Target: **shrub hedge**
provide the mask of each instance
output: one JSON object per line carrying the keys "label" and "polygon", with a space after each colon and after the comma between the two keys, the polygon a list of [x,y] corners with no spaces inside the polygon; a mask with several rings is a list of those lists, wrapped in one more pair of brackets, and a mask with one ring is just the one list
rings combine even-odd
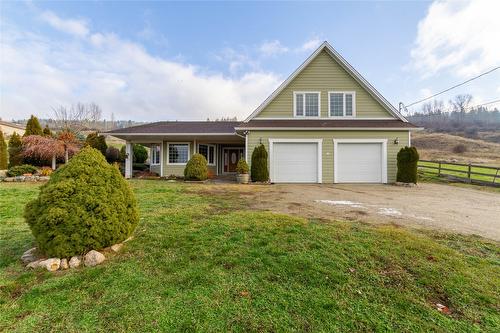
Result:
{"label": "shrub hedge", "polygon": [[[147,160],[148,156],[148,153],[145,147],[139,144],[133,144],[133,162],[136,163],[143,163]],[[125,145],[121,147],[120,152],[120,156],[122,161],[125,161],[126,157],[126,147]]]}
{"label": "shrub hedge", "polygon": [[196,153],[191,158],[186,165],[184,172],[184,176],[185,180],[195,180],[202,181],[208,179],[208,173],[207,160],[203,155]]}
{"label": "shrub hedge", "polygon": [[49,257],[67,257],[82,254],[92,249],[100,249],[123,241],[131,235],[139,221],[136,201],[128,184],[120,174],[117,168],[107,163],[103,155],[95,148],[85,147],[66,164],[53,173],[49,181],[40,188],[39,196],[27,204],[25,208],[24,216],[38,244],[39,249]]}
{"label": "shrub hedge", "polygon": [[9,168],[7,172],[7,176],[12,177],[21,176],[24,174],[33,174],[37,171],[37,167],[27,164],[22,164],[24,165],[20,165]]}
{"label": "shrub hedge", "polygon": [[417,166],[419,158],[419,155],[415,147],[408,147],[406,146],[399,151],[397,157],[397,168],[398,166],[397,175],[397,181],[407,183],[417,183]]}
{"label": "shrub hedge", "polygon": [[265,182],[269,180],[268,159],[268,154],[264,145],[262,144],[255,148],[252,154],[251,173],[251,177],[252,181],[258,181]]}

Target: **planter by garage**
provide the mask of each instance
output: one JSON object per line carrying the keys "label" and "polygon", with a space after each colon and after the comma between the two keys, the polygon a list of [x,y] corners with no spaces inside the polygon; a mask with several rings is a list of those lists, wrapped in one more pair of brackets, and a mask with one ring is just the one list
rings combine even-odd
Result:
{"label": "planter by garage", "polygon": [[248,184],[250,178],[248,165],[244,159],[240,159],[238,162],[236,169],[237,173],[236,179],[239,184]]}

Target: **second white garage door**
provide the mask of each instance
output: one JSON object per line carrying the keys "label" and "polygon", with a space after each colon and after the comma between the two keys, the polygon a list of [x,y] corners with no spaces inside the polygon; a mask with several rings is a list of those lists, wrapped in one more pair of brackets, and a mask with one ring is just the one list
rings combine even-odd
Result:
{"label": "second white garage door", "polygon": [[278,183],[315,183],[319,182],[318,167],[318,153],[319,155],[318,143],[302,142],[272,142],[271,171],[271,181]]}
{"label": "second white garage door", "polygon": [[365,183],[381,183],[386,182],[385,169],[385,146],[383,142],[338,142],[336,145],[336,151],[334,155],[335,182],[340,183],[360,182]]}

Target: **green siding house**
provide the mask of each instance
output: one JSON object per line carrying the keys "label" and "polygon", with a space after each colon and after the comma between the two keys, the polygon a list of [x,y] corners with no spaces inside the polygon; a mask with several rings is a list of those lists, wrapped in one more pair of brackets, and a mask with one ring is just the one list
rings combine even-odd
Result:
{"label": "green siding house", "polygon": [[250,156],[256,146],[263,143],[269,154],[270,181],[277,183],[388,183],[396,181],[396,154],[402,147],[411,145],[411,131],[420,129],[410,123],[337,52],[326,41],[255,110],[243,122],[189,121],[167,121],[114,130],[108,133],[127,142],[126,178],[132,177],[131,143],[139,143],[151,146],[150,169],[162,176],[181,175],[188,160],[196,152],[203,154],[209,163],[209,171],[214,176],[234,173],[238,160],[243,157],[250,163]]}

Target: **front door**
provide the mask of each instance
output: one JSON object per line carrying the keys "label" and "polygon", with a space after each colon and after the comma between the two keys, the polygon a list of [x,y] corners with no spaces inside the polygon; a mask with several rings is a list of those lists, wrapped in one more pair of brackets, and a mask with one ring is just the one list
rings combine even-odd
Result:
{"label": "front door", "polygon": [[236,172],[236,167],[238,162],[242,155],[242,149],[234,148],[225,148],[224,151],[224,172]]}

